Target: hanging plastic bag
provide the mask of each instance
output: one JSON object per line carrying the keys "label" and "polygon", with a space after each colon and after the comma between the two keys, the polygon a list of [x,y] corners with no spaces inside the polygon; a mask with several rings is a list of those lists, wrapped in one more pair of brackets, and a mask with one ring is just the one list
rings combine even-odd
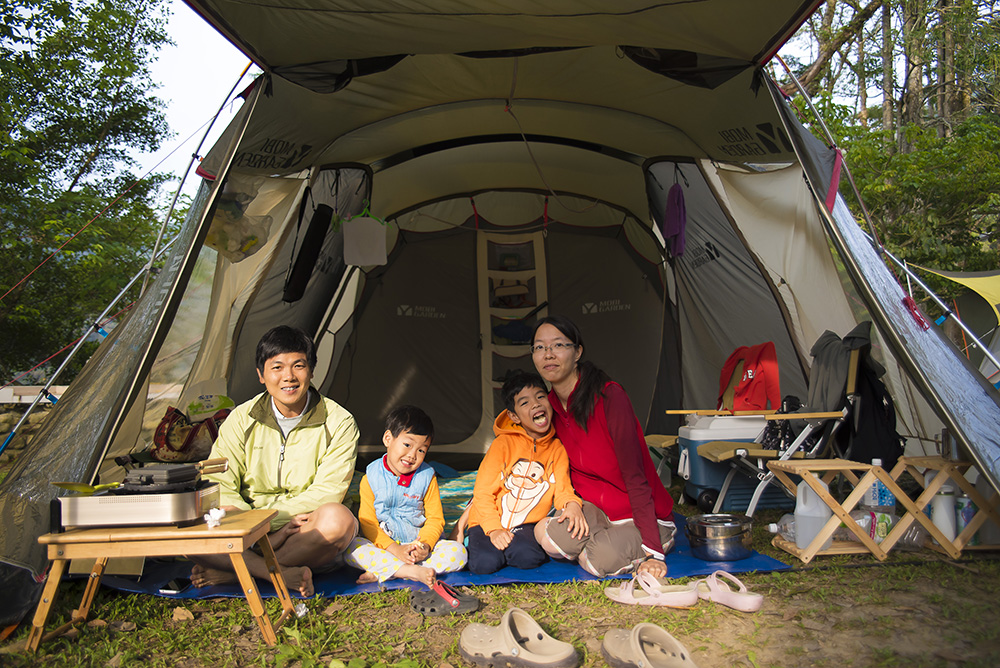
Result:
{"label": "hanging plastic bag", "polygon": [[273,221],[270,215],[252,216],[246,215],[249,205],[257,196],[265,181],[264,177],[250,177],[233,174],[228,178],[219,197],[205,244],[215,249],[222,255],[235,264],[260,250],[268,239]]}

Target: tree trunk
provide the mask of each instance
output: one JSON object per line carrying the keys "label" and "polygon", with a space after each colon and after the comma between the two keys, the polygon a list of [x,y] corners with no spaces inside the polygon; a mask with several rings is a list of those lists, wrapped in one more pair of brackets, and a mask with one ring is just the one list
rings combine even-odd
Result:
{"label": "tree trunk", "polygon": [[867,77],[865,55],[865,41],[863,36],[857,40],[857,56],[858,60],[857,69],[858,91],[858,107],[859,105],[858,117],[862,127],[868,128],[868,118]]}
{"label": "tree trunk", "polygon": [[892,37],[892,23],[891,6],[887,3],[882,6],[881,16],[882,60],[882,121],[883,129],[887,132],[887,136],[891,136],[895,126],[894,121],[894,98],[895,100],[893,59],[894,43]]}
{"label": "tree trunk", "polygon": [[[906,69],[905,84],[901,101],[901,113],[900,124],[902,129],[911,124],[920,125],[923,120],[923,102],[924,98],[923,75],[926,60],[924,52],[926,36],[926,0],[903,0],[903,36],[904,60]],[[899,140],[900,151],[906,153],[912,151],[912,147],[905,137],[905,133],[900,133]]]}
{"label": "tree trunk", "polygon": [[[836,2],[831,0],[828,4],[819,28],[813,36],[817,43],[817,58],[798,77],[804,89],[811,96],[823,89],[823,79],[831,60],[844,45],[863,34],[865,24],[883,4],[883,0],[873,0],[857,11],[848,23],[834,32],[833,24]],[[790,85],[785,88],[786,94],[795,94],[795,87]]]}

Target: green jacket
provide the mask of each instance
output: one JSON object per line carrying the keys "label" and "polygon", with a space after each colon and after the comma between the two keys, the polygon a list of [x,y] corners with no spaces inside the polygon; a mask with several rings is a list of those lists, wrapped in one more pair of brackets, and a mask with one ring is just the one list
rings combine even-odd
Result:
{"label": "green jacket", "polygon": [[357,453],[359,431],[351,414],[332,400],[322,397],[314,388],[310,388],[311,408],[284,439],[273,413],[270,395],[265,392],[233,409],[220,428],[218,437],[212,449],[211,458],[226,457],[229,463],[227,472],[205,476],[220,484],[220,505],[229,505],[244,509],[261,508],[278,510],[278,514],[271,524],[271,531],[280,528],[296,514],[311,512],[324,503],[342,502],[353,476]]}

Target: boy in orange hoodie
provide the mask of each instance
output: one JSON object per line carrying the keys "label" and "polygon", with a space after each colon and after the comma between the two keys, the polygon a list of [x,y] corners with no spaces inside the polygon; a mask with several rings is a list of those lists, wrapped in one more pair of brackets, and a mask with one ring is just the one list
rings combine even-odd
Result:
{"label": "boy in orange hoodie", "polygon": [[536,373],[518,372],[504,382],[502,393],[506,409],[498,415],[494,425],[495,438],[479,467],[469,511],[468,546],[468,569],[479,574],[492,573],[507,565],[525,569],[536,568],[549,558],[534,537],[534,524],[545,518],[553,507],[561,511],[556,521],[566,523],[575,537],[588,535],[589,531],[582,512],[582,504],[571,486],[568,457],[552,426],[552,411],[544,381]]}

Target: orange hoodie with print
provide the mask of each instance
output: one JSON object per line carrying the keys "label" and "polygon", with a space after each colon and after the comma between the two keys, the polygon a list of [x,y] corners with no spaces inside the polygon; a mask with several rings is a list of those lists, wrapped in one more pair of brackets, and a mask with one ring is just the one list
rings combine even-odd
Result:
{"label": "orange hoodie with print", "polygon": [[481,462],[475,481],[468,526],[480,525],[486,534],[501,528],[510,529],[525,523],[535,523],[546,517],[552,507],[561,510],[571,501],[581,502],[570,484],[569,461],[565,450],[552,428],[543,436],[536,440],[529,436],[521,426],[511,421],[505,409],[497,417],[494,424],[495,438]]}

